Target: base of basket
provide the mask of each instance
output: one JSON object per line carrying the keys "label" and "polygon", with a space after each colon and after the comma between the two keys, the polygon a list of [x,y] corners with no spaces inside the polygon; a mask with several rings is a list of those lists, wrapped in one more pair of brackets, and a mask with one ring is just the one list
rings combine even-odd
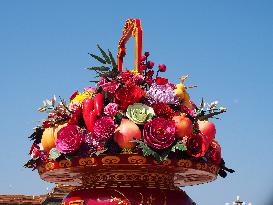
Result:
{"label": "base of basket", "polygon": [[63,201],[62,205],[124,205],[191,205],[195,204],[187,194],[183,191],[179,189],[171,190],[166,189],[150,188],[134,188],[130,187],[126,188],[101,188],[79,187],[68,194],[66,198]]}

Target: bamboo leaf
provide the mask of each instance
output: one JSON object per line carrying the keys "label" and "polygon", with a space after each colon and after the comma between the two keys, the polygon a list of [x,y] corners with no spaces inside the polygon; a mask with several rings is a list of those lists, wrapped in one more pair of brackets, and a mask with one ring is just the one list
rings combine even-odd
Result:
{"label": "bamboo leaf", "polygon": [[115,69],[117,67],[116,62],[110,50],[108,49],[109,56],[111,61],[112,67]]}
{"label": "bamboo leaf", "polygon": [[109,64],[111,63],[110,59],[104,50],[98,45],[97,46],[101,53],[106,62]]}
{"label": "bamboo leaf", "polygon": [[106,64],[106,61],[100,57],[96,55],[89,53],[88,54],[95,59],[103,64]]}
{"label": "bamboo leaf", "polygon": [[103,72],[104,71],[108,71],[111,69],[109,67],[103,66],[96,66],[98,67],[94,67],[84,68],[87,70],[101,71]]}

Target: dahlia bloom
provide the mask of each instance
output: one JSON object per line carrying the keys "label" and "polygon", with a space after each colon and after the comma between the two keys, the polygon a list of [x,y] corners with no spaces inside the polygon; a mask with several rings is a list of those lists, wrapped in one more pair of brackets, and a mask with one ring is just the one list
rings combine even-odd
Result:
{"label": "dahlia bloom", "polygon": [[148,122],[144,125],[143,132],[143,138],[145,143],[149,146],[157,150],[159,150],[164,149],[169,147],[174,143],[175,139],[175,125],[173,121],[167,120],[163,118],[158,117]]}
{"label": "dahlia bloom", "polygon": [[80,147],[83,141],[83,135],[80,127],[79,127],[75,125],[67,125],[59,130],[57,136],[56,145],[56,149],[61,153],[67,154],[72,153],[78,150]]}

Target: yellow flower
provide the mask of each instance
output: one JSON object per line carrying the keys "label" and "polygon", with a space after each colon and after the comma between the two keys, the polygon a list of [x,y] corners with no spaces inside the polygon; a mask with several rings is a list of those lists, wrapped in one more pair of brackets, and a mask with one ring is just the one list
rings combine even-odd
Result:
{"label": "yellow flower", "polygon": [[91,91],[84,91],[86,92],[80,93],[69,103],[71,104],[75,103],[78,103],[82,104],[83,100],[87,98],[88,97],[90,97],[91,96],[95,93]]}
{"label": "yellow flower", "polygon": [[134,69],[129,71],[135,75],[139,75],[139,73],[137,69]]}

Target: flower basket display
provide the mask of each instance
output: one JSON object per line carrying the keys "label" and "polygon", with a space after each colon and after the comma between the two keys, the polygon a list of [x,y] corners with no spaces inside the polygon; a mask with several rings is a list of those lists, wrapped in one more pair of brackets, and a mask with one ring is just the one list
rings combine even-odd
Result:
{"label": "flower basket display", "polygon": [[[95,72],[98,80],[94,80],[96,87],[88,87],[81,91],[75,91],[68,102],[61,98],[58,103],[55,97],[49,100],[45,100],[39,111],[48,113],[46,117],[39,126],[35,127],[33,134],[29,137],[34,141],[30,151],[31,159],[24,165],[30,168],[37,169],[42,179],[46,181],[74,187],[73,191],[63,200],[63,204],[84,204],[88,205],[103,204],[161,205],[169,204],[173,205],[177,204],[188,205],[195,203],[178,187],[201,184],[215,180],[218,175],[225,177],[228,172],[234,172],[226,167],[224,161],[221,157],[221,148],[215,138],[216,130],[214,123],[208,120],[226,111],[225,107],[218,107],[216,102],[206,103],[203,99],[198,107],[191,99],[187,90],[196,86],[186,86],[185,82],[188,76],[182,76],[177,84],[173,84],[166,78],[160,77],[161,73],[166,72],[167,68],[164,64],[159,64],[156,70],[154,63],[149,60],[150,52],[142,53],[142,27],[139,19],[128,19],[124,27],[123,33],[118,45],[117,62],[109,50],[105,51],[98,45],[101,56],[92,54],[89,55],[102,65],[86,68]],[[133,70],[123,70],[123,59],[126,54],[126,43],[132,35],[135,40],[135,62]]]}

